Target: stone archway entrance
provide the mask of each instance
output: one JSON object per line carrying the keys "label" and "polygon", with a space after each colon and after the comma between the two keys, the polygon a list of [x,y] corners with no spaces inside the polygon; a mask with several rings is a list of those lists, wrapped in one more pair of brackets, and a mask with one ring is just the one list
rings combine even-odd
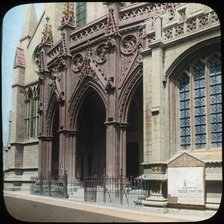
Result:
{"label": "stone archway entrance", "polygon": [[136,176],[141,174],[142,172],[141,163],[143,160],[143,106],[143,85],[142,81],[141,81],[138,86],[135,90],[134,95],[133,95],[129,106],[128,115],[127,137],[126,158],[126,175],[129,176]]}
{"label": "stone archway entrance", "polygon": [[79,112],[78,121],[77,151],[76,162],[76,177],[83,181],[84,175],[91,176],[95,176],[100,177],[103,175],[103,171],[106,166],[106,131],[104,123],[105,122],[106,112],[104,104],[102,100],[98,94],[95,90],[91,89],[87,94],[84,99],[82,103],[81,108]]}

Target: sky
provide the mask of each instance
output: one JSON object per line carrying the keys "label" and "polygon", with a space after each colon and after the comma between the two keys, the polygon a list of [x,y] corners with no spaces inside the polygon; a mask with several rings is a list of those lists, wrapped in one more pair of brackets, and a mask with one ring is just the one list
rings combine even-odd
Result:
{"label": "sky", "polygon": [[[12,98],[11,93],[12,95],[12,85],[14,69],[13,70],[16,49],[19,45],[19,41],[21,38],[23,27],[25,20],[25,16],[27,8],[27,4],[23,5],[16,6],[10,9],[5,15],[3,19],[2,28],[2,71],[1,75],[2,85],[2,122],[3,146],[6,146],[8,141],[9,112],[12,107],[11,102]],[[43,2],[38,4],[34,4],[37,14],[38,19],[40,18],[44,10],[44,6]]]}

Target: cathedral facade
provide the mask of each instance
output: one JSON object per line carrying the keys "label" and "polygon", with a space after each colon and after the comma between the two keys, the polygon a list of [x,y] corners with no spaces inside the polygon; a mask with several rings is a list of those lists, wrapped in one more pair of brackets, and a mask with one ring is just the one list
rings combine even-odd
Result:
{"label": "cathedral facade", "polygon": [[[15,76],[13,86],[13,105],[10,140],[5,171],[5,189],[18,190],[28,189],[31,176],[60,176],[67,172],[68,182],[83,180],[84,176],[103,176],[104,169],[108,176],[118,176],[121,171],[127,176],[138,176],[149,182],[150,187],[148,197],[141,202],[145,205],[176,204],[181,203],[202,205],[208,208],[217,208],[220,204],[222,184],[222,120],[220,22],[214,10],[205,5],[193,3],[138,3],[98,2],[94,3],[78,2],[48,4],[40,20],[36,20],[35,11],[33,5],[28,6],[27,18],[20,44],[16,51],[15,64]],[[198,196],[200,200],[188,202],[182,193],[187,191]],[[183,181],[176,185],[172,181],[184,176]]]}

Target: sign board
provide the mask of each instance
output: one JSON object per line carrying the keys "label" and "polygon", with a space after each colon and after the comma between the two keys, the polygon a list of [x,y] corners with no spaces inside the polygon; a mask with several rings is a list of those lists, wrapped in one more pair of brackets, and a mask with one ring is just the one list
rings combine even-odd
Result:
{"label": "sign board", "polygon": [[180,206],[183,205],[192,205],[205,206],[205,192],[204,163],[196,158],[184,152],[183,154],[171,161],[168,165],[168,204],[175,204]]}

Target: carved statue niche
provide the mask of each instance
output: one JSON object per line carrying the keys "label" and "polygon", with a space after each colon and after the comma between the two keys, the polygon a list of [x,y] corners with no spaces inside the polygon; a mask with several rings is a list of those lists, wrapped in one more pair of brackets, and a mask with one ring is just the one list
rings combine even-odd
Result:
{"label": "carved statue niche", "polygon": [[50,76],[49,85],[51,86],[53,85],[55,89],[55,94],[57,102],[62,103],[65,101],[64,93],[65,92],[61,91],[60,81],[60,77],[61,75],[59,71],[57,70],[59,69],[52,69],[52,73],[51,71]]}

